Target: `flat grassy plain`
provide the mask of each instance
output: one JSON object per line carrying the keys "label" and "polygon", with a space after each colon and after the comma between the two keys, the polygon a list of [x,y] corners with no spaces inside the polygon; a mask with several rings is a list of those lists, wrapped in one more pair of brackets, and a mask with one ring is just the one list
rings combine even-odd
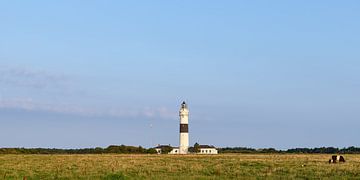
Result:
{"label": "flat grassy plain", "polygon": [[265,179],[356,179],[360,179],[360,155],[344,155],[347,162],[343,164],[328,164],[327,160],[329,159],[331,155],[295,154],[230,154],[208,155],[127,155],[105,154],[103,155],[0,155],[0,179],[42,179]]}

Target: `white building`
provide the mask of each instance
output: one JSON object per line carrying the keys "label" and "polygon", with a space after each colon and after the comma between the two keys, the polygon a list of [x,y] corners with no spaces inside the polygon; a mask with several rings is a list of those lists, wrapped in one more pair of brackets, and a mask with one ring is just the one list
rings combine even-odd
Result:
{"label": "white building", "polygon": [[[213,146],[207,145],[200,145],[199,147],[199,151],[198,153],[192,152],[188,152],[188,154],[218,154],[218,150]],[[167,154],[179,154],[180,151],[178,147],[172,147],[169,145],[158,145],[155,149],[159,155],[160,154],[162,153],[162,148],[172,148],[172,150]]]}
{"label": "white building", "polygon": [[162,148],[172,148],[172,150],[167,154],[179,154],[179,148],[177,147],[172,147],[169,145],[157,145],[159,146],[155,147],[155,149],[159,155],[160,154],[162,153]]}
{"label": "white building", "polygon": [[198,154],[218,154],[218,150],[213,146],[205,145],[200,145],[199,151]]}

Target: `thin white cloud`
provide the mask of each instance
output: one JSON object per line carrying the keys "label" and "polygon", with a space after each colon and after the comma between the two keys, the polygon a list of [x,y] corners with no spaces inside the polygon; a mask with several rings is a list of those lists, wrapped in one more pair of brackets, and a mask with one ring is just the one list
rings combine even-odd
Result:
{"label": "thin white cloud", "polygon": [[35,88],[45,88],[51,86],[56,86],[67,81],[67,77],[64,75],[59,74],[55,74],[42,70],[36,70],[28,68],[20,67],[12,67],[4,66],[4,65],[0,67],[0,84],[14,86],[26,87]]}
{"label": "thin white cloud", "polygon": [[172,119],[176,117],[176,112],[170,111],[168,108],[164,107],[152,108],[149,107],[145,108],[141,111],[144,116],[151,118],[156,117],[154,118],[160,117],[166,119]]}
{"label": "thin white cloud", "polygon": [[177,117],[175,112],[171,111],[165,107],[156,108],[152,108],[148,107],[139,109],[121,108],[114,107],[112,108],[102,108],[104,109],[98,108],[81,106],[77,105],[69,104],[53,104],[37,102],[30,98],[18,98],[16,99],[0,99],[0,109],[15,109],[26,110],[26,111],[58,113],[63,114],[84,116],[91,117],[102,117],[125,118],[152,118],[169,119],[173,119]]}
{"label": "thin white cloud", "polygon": [[[67,114],[94,117],[109,117],[122,118],[131,117],[135,118],[139,117],[152,118],[171,119],[176,118],[176,112],[171,111],[165,107],[148,107],[136,109],[123,107],[107,107],[72,104],[64,102],[61,103],[57,102],[46,102],[40,101],[35,98],[21,97],[15,98],[3,97],[0,89],[0,109],[17,109],[29,111],[41,111],[45,112]],[[71,84],[69,77],[61,74],[56,74],[41,70],[36,70],[28,68],[16,67],[0,66],[0,87],[8,87],[8,89],[15,87],[20,87],[25,90],[28,88],[42,89],[50,87],[54,87],[63,91]]]}

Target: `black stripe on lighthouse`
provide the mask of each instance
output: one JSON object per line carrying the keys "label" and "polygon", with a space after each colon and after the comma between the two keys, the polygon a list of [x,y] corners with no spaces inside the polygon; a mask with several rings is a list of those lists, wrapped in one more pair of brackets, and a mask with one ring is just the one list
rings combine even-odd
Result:
{"label": "black stripe on lighthouse", "polygon": [[188,133],[188,124],[180,124],[180,133]]}

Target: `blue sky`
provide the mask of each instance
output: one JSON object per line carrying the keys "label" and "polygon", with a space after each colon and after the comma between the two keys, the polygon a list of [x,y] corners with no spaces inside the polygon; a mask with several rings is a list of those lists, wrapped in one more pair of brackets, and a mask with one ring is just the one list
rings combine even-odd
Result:
{"label": "blue sky", "polygon": [[211,144],[221,147],[225,146],[270,147],[279,148],[333,146],[340,147],[359,146],[360,126],[360,43],[360,3],[356,1],[163,1],[65,1],[58,2],[42,1],[1,1],[0,9],[0,147],[55,147],[60,148],[105,147],[111,144],[141,145],[147,147],[157,144],[178,144],[178,110],[181,102],[186,99],[190,108],[190,143]]}

